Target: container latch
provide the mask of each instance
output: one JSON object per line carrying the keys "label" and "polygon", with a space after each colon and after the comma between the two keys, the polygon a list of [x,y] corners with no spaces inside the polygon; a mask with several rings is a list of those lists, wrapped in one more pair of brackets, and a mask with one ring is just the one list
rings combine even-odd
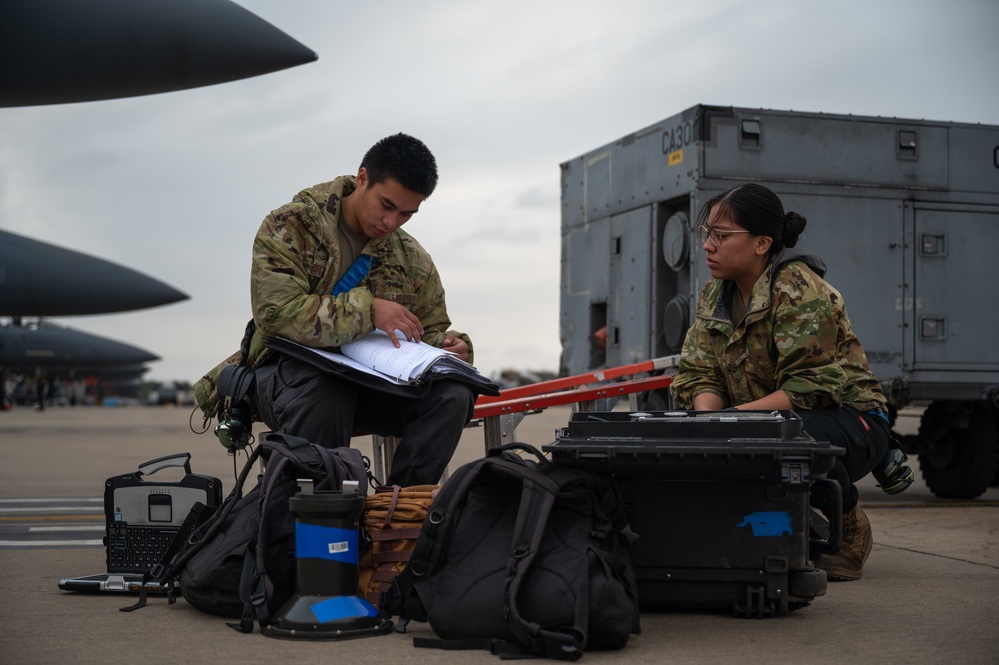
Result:
{"label": "container latch", "polygon": [[798,484],[806,482],[810,479],[810,470],[808,464],[800,461],[786,461],[782,463],[781,471],[782,475],[782,480],[794,484]]}

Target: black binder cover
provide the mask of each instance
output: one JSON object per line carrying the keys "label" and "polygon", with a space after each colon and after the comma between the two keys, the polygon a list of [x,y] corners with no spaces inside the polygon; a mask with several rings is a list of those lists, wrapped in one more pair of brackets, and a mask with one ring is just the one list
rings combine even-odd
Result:
{"label": "black binder cover", "polygon": [[265,341],[266,346],[272,350],[292,357],[359,385],[375,390],[404,397],[418,397],[426,395],[434,381],[443,379],[459,381],[469,386],[475,394],[499,395],[499,387],[483,377],[481,381],[458,373],[442,374],[426,373],[417,383],[398,384],[388,380],[327,359],[309,348],[279,337],[273,337]]}

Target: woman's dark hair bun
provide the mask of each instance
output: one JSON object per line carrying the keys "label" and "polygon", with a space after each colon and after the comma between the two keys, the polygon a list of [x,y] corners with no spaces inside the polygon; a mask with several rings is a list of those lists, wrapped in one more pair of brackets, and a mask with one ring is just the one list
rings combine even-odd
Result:
{"label": "woman's dark hair bun", "polygon": [[785,213],[785,223],[782,238],[782,242],[785,247],[794,247],[796,244],[800,235],[804,230],[807,222],[806,218],[794,211]]}

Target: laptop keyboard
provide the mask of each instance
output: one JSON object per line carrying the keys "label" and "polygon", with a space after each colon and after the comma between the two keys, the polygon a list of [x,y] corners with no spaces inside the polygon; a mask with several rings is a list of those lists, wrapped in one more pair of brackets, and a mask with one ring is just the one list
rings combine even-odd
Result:
{"label": "laptop keyboard", "polygon": [[159,562],[164,552],[169,546],[177,532],[177,528],[168,529],[144,526],[128,526],[127,523],[116,522],[108,525],[107,548],[108,570],[112,572],[122,572],[143,573],[149,570],[151,566]]}

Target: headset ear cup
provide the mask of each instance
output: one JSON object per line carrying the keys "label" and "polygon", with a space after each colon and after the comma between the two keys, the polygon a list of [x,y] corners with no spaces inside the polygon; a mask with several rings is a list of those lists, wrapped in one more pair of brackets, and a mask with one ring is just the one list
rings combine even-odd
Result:
{"label": "headset ear cup", "polygon": [[219,422],[214,431],[222,444],[231,452],[241,449],[249,444],[252,430],[253,407],[251,397],[255,376],[253,370],[243,365],[229,365],[222,369],[218,377],[219,406],[217,415]]}

